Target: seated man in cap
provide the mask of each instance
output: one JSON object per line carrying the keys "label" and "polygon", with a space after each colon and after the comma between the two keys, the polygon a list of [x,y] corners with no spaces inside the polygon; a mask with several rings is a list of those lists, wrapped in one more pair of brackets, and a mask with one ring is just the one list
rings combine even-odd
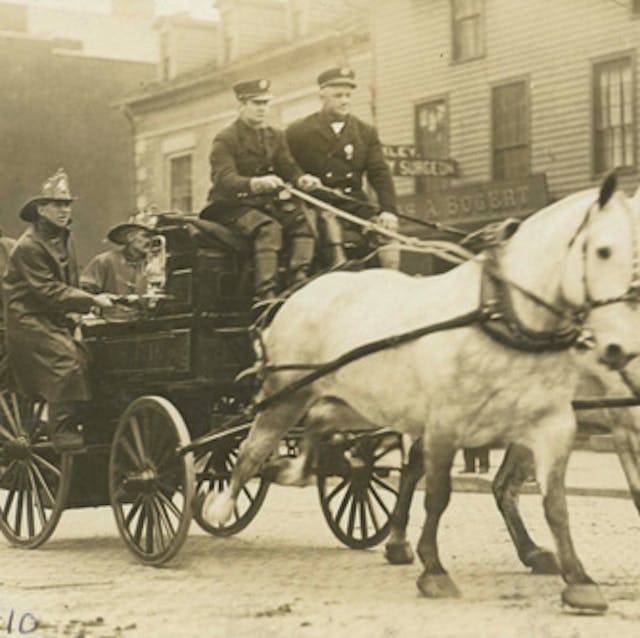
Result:
{"label": "seated man in cap", "polygon": [[9,367],[18,392],[32,399],[41,398],[49,403],[48,424],[53,444],[59,452],[81,448],[84,440],[77,430],[82,404],[91,397],[87,373],[87,359],[85,351],[73,337],[74,327],[68,313],[88,312],[92,307],[109,308],[114,304],[108,294],[95,295],[79,289],[76,260],[70,238],[71,202],[75,199],[70,195],[67,174],[61,169],[44,183],[41,194],[29,200],[20,211],[20,217],[31,224],[17,241],[11,253],[3,284],[6,327],[6,341]]}
{"label": "seated man in cap", "polygon": [[96,255],[87,265],[80,276],[80,284],[83,289],[93,293],[105,292],[120,296],[131,295],[143,295],[147,292],[148,282],[145,269],[147,255],[151,252],[153,237],[156,233],[153,229],[136,221],[130,221],[115,226],[108,231],[107,238],[119,247]]}
{"label": "seated man in cap", "polygon": [[[397,230],[396,199],[393,181],[389,168],[383,156],[380,142],[375,127],[350,114],[352,92],[356,85],[354,72],[347,67],[330,69],[320,74],[317,79],[320,89],[321,110],[291,124],[287,129],[287,139],[294,158],[304,170],[319,176],[325,186],[345,194],[346,199],[321,192],[317,196],[340,208],[365,219],[369,219],[390,230]],[[334,266],[344,260],[342,224],[323,213],[326,240],[332,247]],[[395,268],[399,267],[399,251],[394,247],[388,245],[379,251],[379,258],[382,266]],[[375,216],[376,210],[368,201],[362,186],[364,175],[377,195],[380,212]]]}
{"label": "seated man in cap", "polygon": [[269,94],[270,83],[265,79],[236,83],[234,90],[239,103],[239,118],[215,137],[210,157],[212,187],[209,194],[210,204],[201,213],[202,218],[225,224],[235,232],[249,240],[252,246],[254,263],[254,294],[257,300],[274,298],[277,286],[278,254],[283,246],[283,235],[290,240],[289,283],[300,281],[307,277],[314,254],[313,230],[301,206],[292,200],[280,200],[277,195],[287,181],[304,190],[312,190],[320,184],[319,178],[304,173],[292,158],[283,132],[266,124],[269,102],[273,96]]}

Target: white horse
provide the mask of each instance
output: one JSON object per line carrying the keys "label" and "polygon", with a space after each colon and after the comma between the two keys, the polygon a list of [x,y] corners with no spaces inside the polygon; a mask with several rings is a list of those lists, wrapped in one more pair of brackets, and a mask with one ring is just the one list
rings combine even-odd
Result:
{"label": "white horse", "polygon": [[[278,367],[267,369],[257,399],[259,412],[241,451],[227,492],[208,495],[203,507],[206,518],[218,524],[228,520],[242,486],[259,468],[290,426],[304,422],[311,434],[328,429],[352,429],[355,422],[370,427],[390,427],[422,440],[426,481],[425,506],[427,516],[417,550],[425,569],[416,583],[424,596],[439,597],[460,595],[440,561],[436,541],[438,522],[450,499],[450,470],[457,448],[482,446],[496,438],[532,449],[546,517],[557,546],[561,572],[567,584],[561,595],[565,603],[583,609],[602,612],[607,606],[596,584],[587,574],[575,553],[569,529],[563,478],[577,425],[571,405],[577,381],[577,369],[569,349],[530,353],[507,347],[490,337],[476,324],[437,332],[361,357],[275,400],[259,403],[310,372],[286,366],[326,363],[370,342],[461,317],[478,308],[482,278],[481,261],[471,260],[442,275],[417,279],[388,269],[323,275],[290,297],[275,317],[263,341],[269,365]],[[530,333],[560,332],[586,316],[601,362],[618,369],[640,352],[640,311],[637,303],[640,274],[640,214],[638,202],[616,191],[615,176],[609,175],[600,188],[574,194],[529,217],[499,252],[500,273],[509,288],[513,313]]]}

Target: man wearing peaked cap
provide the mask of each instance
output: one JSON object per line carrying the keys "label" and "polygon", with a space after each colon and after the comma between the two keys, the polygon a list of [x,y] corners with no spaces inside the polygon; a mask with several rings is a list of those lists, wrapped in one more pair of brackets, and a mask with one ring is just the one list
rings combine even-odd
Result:
{"label": "man wearing peaked cap", "polygon": [[85,351],[73,338],[74,326],[69,313],[85,312],[94,307],[108,308],[112,306],[111,298],[104,294],[94,295],[79,289],[77,266],[70,235],[71,205],[75,198],[70,194],[68,176],[60,169],[43,184],[40,194],[27,201],[18,214],[31,225],[17,241],[11,253],[3,283],[6,325],[6,342],[9,367],[19,393],[29,398],[43,398],[50,404],[48,425],[54,446],[60,451],[70,451],[83,446],[83,440],[77,429],[80,422],[81,407],[91,396],[87,373],[87,359]]}
{"label": "man wearing peaked cap", "polygon": [[97,255],[87,264],[80,277],[80,284],[83,289],[95,293],[105,292],[117,295],[128,295],[132,294],[143,295],[147,292],[148,284],[146,272],[146,259],[152,248],[153,236],[157,233],[149,224],[141,223],[135,215],[129,221],[115,226],[108,231],[107,238],[118,247]]}
{"label": "man wearing peaked cap", "polygon": [[[375,127],[350,114],[352,91],[356,88],[355,73],[351,68],[345,66],[330,68],[320,74],[317,79],[321,104],[321,110],[291,124],[286,132],[292,154],[303,169],[320,177],[324,186],[346,195],[348,200],[320,191],[317,196],[351,213],[376,222],[386,228],[394,230],[398,227],[395,190],[390,170],[383,156],[381,144]],[[332,247],[334,264],[344,261],[343,230],[339,221],[323,216],[325,223],[325,238]],[[399,254],[396,249],[379,251],[380,265],[398,268]],[[364,176],[377,195],[380,212],[376,215],[376,208],[368,203],[363,186]],[[353,235],[362,247],[366,249],[363,238]]]}
{"label": "man wearing peaked cap", "polygon": [[254,294],[257,300],[273,298],[277,289],[278,255],[285,239],[290,242],[289,276],[291,284],[303,280],[308,274],[314,254],[315,243],[310,225],[301,206],[291,200],[283,201],[276,196],[287,181],[307,191],[321,184],[318,179],[303,172],[292,158],[283,132],[268,125],[267,120],[269,102],[272,98],[269,81],[264,78],[236,83],[233,88],[239,103],[239,115],[236,121],[215,136],[210,157],[212,187],[209,193],[209,204],[201,213],[201,218],[224,224],[236,234],[247,239],[252,244],[254,269]]}

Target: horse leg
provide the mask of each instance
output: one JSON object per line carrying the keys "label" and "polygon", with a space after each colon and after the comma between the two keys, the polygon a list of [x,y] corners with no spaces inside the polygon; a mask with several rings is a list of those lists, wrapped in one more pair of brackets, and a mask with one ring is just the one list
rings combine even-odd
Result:
{"label": "horse leg", "polygon": [[402,471],[399,485],[398,498],[390,519],[391,526],[389,538],[385,546],[385,557],[390,564],[408,564],[413,562],[414,558],[412,549],[406,538],[406,531],[408,523],[410,507],[417,483],[424,472],[422,442],[419,438],[411,446],[407,462]]}
{"label": "horse leg", "polygon": [[303,418],[304,435],[299,455],[294,458],[279,459],[267,466],[267,475],[270,480],[282,485],[304,486],[308,484],[314,468],[315,458],[315,453],[322,438],[339,429],[370,429],[376,427],[371,423],[367,421],[344,401],[335,397],[325,397],[313,404]]}
{"label": "horse leg", "polygon": [[607,410],[607,419],[612,425],[611,431],[615,448],[628,483],[631,494],[637,509],[640,513],[640,438],[640,430],[637,426],[634,411],[628,409],[622,410]]}
{"label": "horse leg", "polygon": [[436,444],[433,440],[425,443],[424,453],[425,487],[425,500],[426,518],[422,533],[417,548],[418,554],[425,568],[416,583],[423,596],[435,598],[454,597],[460,596],[460,592],[440,562],[437,544],[437,531],[440,518],[449,503],[451,491],[451,480],[450,473],[456,449],[449,442]]}
{"label": "horse leg", "polygon": [[567,585],[562,593],[562,600],[565,604],[585,611],[602,613],[606,610],[607,604],[597,585],[588,575],[576,554],[570,531],[564,482],[567,465],[573,442],[576,428],[575,415],[569,406],[566,411],[554,414],[539,423],[539,427],[529,433],[535,458],[537,478],[543,498],[543,506],[547,522],[556,542],[561,574]]}
{"label": "horse leg", "polygon": [[277,446],[285,432],[293,425],[298,423],[305,410],[306,396],[292,398],[285,402],[280,403],[259,413],[252,426],[247,437],[240,446],[237,461],[233,470],[229,486],[221,493],[212,491],[205,497],[202,508],[204,518],[214,525],[224,524],[231,516],[239,493],[248,480],[255,476],[258,470],[268,456]]}
{"label": "horse leg", "polygon": [[531,567],[534,574],[559,574],[560,572],[555,556],[552,552],[535,544],[529,535],[518,509],[518,502],[519,490],[523,483],[533,472],[534,467],[532,450],[517,444],[510,444],[507,449],[505,456],[493,482],[492,489],[498,508],[502,515],[521,562],[527,567]]}

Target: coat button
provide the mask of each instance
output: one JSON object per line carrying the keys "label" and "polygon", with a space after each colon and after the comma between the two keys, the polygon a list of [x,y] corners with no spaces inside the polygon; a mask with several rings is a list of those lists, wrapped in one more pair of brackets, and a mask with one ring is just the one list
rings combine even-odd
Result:
{"label": "coat button", "polygon": [[350,187],[346,187],[342,190],[346,193],[348,193],[352,192],[352,188]]}
{"label": "coat button", "polygon": [[347,172],[346,174],[346,178],[352,178],[353,176],[353,172]]}
{"label": "coat button", "polygon": [[327,172],[325,175],[325,177],[330,178],[334,175],[333,174],[332,172]]}

